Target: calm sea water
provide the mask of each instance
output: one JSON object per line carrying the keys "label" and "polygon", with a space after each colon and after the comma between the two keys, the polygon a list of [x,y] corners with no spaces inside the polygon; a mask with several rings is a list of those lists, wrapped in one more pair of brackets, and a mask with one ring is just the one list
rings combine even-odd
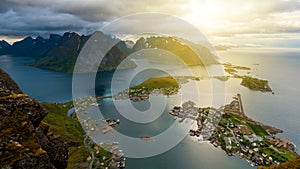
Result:
{"label": "calm sea water", "polygon": [[[299,51],[273,50],[256,50],[252,53],[247,50],[235,49],[237,50],[224,51],[219,53],[221,61],[252,67],[252,76],[258,75],[261,78],[268,79],[275,95],[257,92],[252,91],[239,85],[240,80],[229,80],[226,84],[227,101],[229,101],[234,94],[241,93],[245,110],[247,115],[259,121],[275,126],[284,130],[284,132],[281,137],[292,141],[298,146],[300,146],[300,134],[298,130],[300,127],[300,115],[298,110],[300,91],[298,87],[300,83],[300,77],[298,76],[300,61]],[[173,169],[218,169],[222,168],[229,169],[244,169],[251,168],[246,161],[235,157],[229,157],[223,151],[212,146],[206,143],[199,143],[187,136],[182,142],[172,149],[160,155],[154,157],[139,159],[135,159],[131,158],[127,160],[127,168],[134,169],[154,169],[158,168]],[[33,61],[32,59],[23,57],[0,56],[0,67],[10,74],[23,90],[23,92],[40,101],[60,102],[72,100],[72,91],[71,87],[72,75],[63,73],[39,69],[26,66],[24,64]],[[106,72],[99,75],[101,80],[96,81],[96,93],[99,95],[110,95],[110,82],[113,72]],[[101,109],[112,111],[112,101],[105,101],[101,103]],[[126,123],[121,123],[118,130],[126,130]],[[144,80],[139,78],[132,83],[135,84]],[[169,116],[162,116],[168,121]],[[147,103],[141,106],[147,107]]]}
{"label": "calm sea water", "polygon": [[40,101],[61,102],[67,101],[72,99],[72,91],[71,87],[72,81],[72,74],[60,73],[36,68],[27,66],[24,64],[29,63],[35,61],[31,58],[25,57],[11,57],[3,54],[0,58],[0,67],[6,71],[16,82],[22,90],[23,92],[28,94],[32,97]]}

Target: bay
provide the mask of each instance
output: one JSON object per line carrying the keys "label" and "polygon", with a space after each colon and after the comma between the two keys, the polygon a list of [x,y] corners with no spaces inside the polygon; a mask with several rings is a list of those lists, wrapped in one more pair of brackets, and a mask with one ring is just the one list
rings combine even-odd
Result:
{"label": "bay", "polygon": [[[299,86],[300,80],[298,73],[300,70],[300,52],[296,50],[294,51],[281,50],[277,51],[269,50],[248,50],[234,49],[234,50],[219,52],[220,57],[222,62],[229,62],[234,64],[248,66],[252,68],[252,75],[261,78],[268,79],[276,95],[252,91],[244,87],[239,85],[240,80],[230,80],[226,83],[226,99],[228,102],[235,93],[241,93],[245,111],[247,115],[258,121],[274,126],[284,130],[285,132],[279,136],[292,141],[298,146],[300,145],[300,133],[296,131],[300,128],[300,117],[298,109],[300,92]],[[214,147],[207,143],[199,143],[187,136],[183,141],[174,148],[160,155],[154,157],[138,159],[139,158],[131,158],[127,159],[127,168],[137,169],[138,168],[144,169],[167,168],[208,169],[231,168],[251,168],[246,161],[237,157],[229,157],[221,150]],[[14,57],[3,55],[0,58],[0,67],[11,75],[21,88],[23,92],[40,101],[62,102],[72,100],[72,75],[70,74],[38,69],[24,65],[34,60],[26,57]],[[109,95],[111,91],[109,90],[111,77],[114,72],[107,72],[99,76],[107,80],[96,81],[96,93],[99,95]],[[102,109],[111,109],[112,100],[101,102]],[[147,78],[143,79],[136,79],[132,85],[136,84]],[[126,122],[122,126],[122,130],[126,130]]]}

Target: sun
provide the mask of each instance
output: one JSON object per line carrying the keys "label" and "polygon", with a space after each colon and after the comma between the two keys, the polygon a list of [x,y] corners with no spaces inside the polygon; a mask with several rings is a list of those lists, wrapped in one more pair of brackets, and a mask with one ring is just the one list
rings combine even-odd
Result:
{"label": "sun", "polygon": [[254,2],[250,2],[246,1],[244,2],[238,1],[232,0],[234,1],[207,0],[190,0],[186,3],[182,7],[187,13],[182,17],[189,22],[202,30],[207,33],[220,32],[227,30],[231,30],[231,28],[235,27],[239,28],[240,26],[239,24],[244,22],[245,19],[254,18],[256,14],[255,10],[257,5],[261,11],[266,8],[263,6],[259,6]]}
{"label": "sun", "polygon": [[187,4],[182,8],[188,8],[189,12],[184,18],[185,19],[195,25],[205,29],[208,31],[209,30],[218,28],[223,25],[220,25],[222,18],[221,10],[222,4],[219,3],[221,2],[213,1],[209,1],[201,2],[194,0],[190,0],[189,4]]}

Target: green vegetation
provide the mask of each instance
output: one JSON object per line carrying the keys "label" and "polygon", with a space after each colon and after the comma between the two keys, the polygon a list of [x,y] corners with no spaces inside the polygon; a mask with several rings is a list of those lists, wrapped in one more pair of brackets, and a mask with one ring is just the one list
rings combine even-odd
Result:
{"label": "green vegetation", "polygon": [[258,167],[258,169],[299,169],[300,167],[300,157],[297,157],[297,158],[287,162],[281,164],[277,166],[263,167]]}
{"label": "green vegetation", "polygon": [[[73,101],[63,103],[50,103],[46,102],[42,103],[45,108],[49,111],[49,114],[44,118],[43,122],[48,124],[50,127],[49,134],[53,133],[53,134],[62,136],[68,144],[72,144],[77,146],[72,146],[67,149],[69,150],[68,167],[70,169],[75,168],[76,164],[81,164],[79,163],[87,162],[87,158],[90,154],[88,148],[84,146],[83,142],[84,138],[84,132],[79,122],[66,115],[68,111],[73,105]],[[106,151],[99,147],[99,152],[97,156],[105,155],[107,157],[111,157],[110,153]],[[110,162],[108,159],[105,164]]]}
{"label": "green vegetation", "polygon": [[[171,52],[182,60],[185,64],[190,65],[202,65],[203,63],[199,57],[190,46],[192,46],[192,42],[187,42],[183,40],[179,39],[175,37],[159,37],[151,36],[153,37],[144,38],[140,38],[136,43],[133,48],[133,51],[138,51],[142,49],[152,48],[156,48],[165,50]],[[211,55],[212,55],[209,50],[209,49],[203,47],[201,50],[203,51],[205,50]]]}
{"label": "green vegetation", "polygon": [[220,145],[223,150],[226,150],[226,145],[224,137],[224,134],[221,135],[221,136],[217,138],[218,141]]}
{"label": "green vegetation", "polygon": [[[0,148],[2,152],[6,151],[12,152],[7,155],[3,156],[1,156],[0,160],[0,164],[7,164],[8,161],[11,164],[21,159],[25,156],[36,154],[36,152],[40,150],[40,146],[36,141],[35,135],[33,135],[30,129],[32,126],[29,122],[28,115],[18,110],[14,110],[9,118],[4,118],[1,122],[1,126],[0,138],[3,139],[2,144]],[[22,137],[22,140],[19,140],[19,142],[11,140],[11,141],[5,143],[4,140],[6,138],[12,138],[15,137]]]}
{"label": "green vegetation", "polygon": [[[282,131],[274,127],[265,125],[250,118],[241,110],[242,103],[241,102],[241,97],[238,93],[231,103],[224,106],[223,113],[219,114],[216,114],[219,110],[212,108],[197,108],[200,114],[197,119],[198,128],[196,131],[190,130],[190,136],[197,136],[196,132],[205,137],[215,146],[220,146],[229,156],[239,154],[241,158],[246,158],[251,166],[258,165],[269,166],[274,165],[294,159],[298,156],[295,150],[295,146],[291,142],[274,137],[266,137],[270,134],[275,135],[282,132]],[[203,128],[210,125],[215,125],[216,127],[213,131],[203,130]],[[173,113],[179,108],[174,109],[171,114],[179,118],[185,115]],[[215,114],[214,117],[218,116],[219,117],[210,119],[210,110],[214,110]],[[185,109],[180,111],[181,112],[186,113]],[[221,114],[222,115],[220,120],[219,118]],[[203,121],[207,121],[204,124]]]}
{"label": "green vegetation", "polygon": [[225,128],[227,127],[227,123],[228,123],[227,119],[222,118],[219,123],[219,125]]}
{"label": "green vegetation", "polygon": [[60,59],[53,59],[55,58],[50,56],[41,59],[35,62],[28,64],[30,66],[37,67],[39,68],[52,70],[69,73],[72,73],[73,71],[76,60],[76,57],[71,57]]}
{"label": "green vegetation", "polygon": [[282,147],[278,148],[279,150],[280,151],[281,151],[284,156],[287,160],[291,160],[296,158],[298,156],[293,152],[289,151],[286,149]]}
{"label": "green vegetation", "polygon": [[178,83],[176,81],[173,77],[169,76],[165,77],[155,78],[151,78],[145,81],[139,85],[135,87],[131,87],[134,88],[139,88],[144,87],[148,89],[148,90],[152,90],[158,88],[162,88],[175,87],[179,87]]}
{"label": "green vegetation", "polygon": [[[226,72],[232,75],[233,78],[238,78],[242,79],[241,85],[242,85],[252,90],[264,92],[272,92],[272,90],[269,85],[267,80],[264,80],[248,76],[243,76],[238,74],[238,70],[251,70],[251,68],[243,66],[232,65],[231,63],[224,63],[225,71]],[[248,75],[251,72],[247,72]]]}
{"label": "green vegetation", "polygon": [[234,65],[230,63],[224,63],[223,65],[226,67],[224,68],[233,69],[236,71],[235,69],[244,70],[251,70],[251,68],[244,66],[242,66]]}
{"label": "green vegetation", "polygon": [[241,124],[241,120],[243,120],[243,117],[242,117],[238,115],[227,113],[226,113],[222,115],[222,118],[231,119],[233,124],[236,125],[237,125]]}
{"label": "green vegetation", "polygon": [[238,71],[232,68],[227,68],[223,69],[226,70],[224,71],[230,74],[234,74],[238,72]]}
{"label": "green vegetation", "polygon": [[259,136],[268,136],[269,135],[266,131],[266,129],[265,129],[260,125],[253,124],[251,123],[247,123],[248,128],[251,129],[252,132]]}
{"label": "green vegetation", "polygon": [[65,141],[70,142],[82,142],[84,138],[84,132],[79,122],[67,116],[67,113],[70,108],[74,106],[73,105],[72,101],[65,103],[50,103],[46,102],[42,103],[45,108],[49,111],[48,115],[43,119],[43,122],[47,123],[50,127],[49,133],[50,132],[51,134],[51,132],[57,135],[61,135],[64,139]]}
{"label": "green vegetation", "polygon": [[270,88],[267,80],[262,80],[260,79],[247,76],[242,76],[242,80],[241,85],[245,86],[246,87],[247,87],[252,90],[264,92],[272,92],[272,89]]}
{"label": "green vegetation", "polygon": [[[154,89],[158,89],[162,90],[163,94],[167,95],[176,94],[173,92],[178,92],[178,89],[180,86],[174,78],[170,76],[166,76],[168,77],[151,78],[136,86],[131,87],[130,90],[131,91],[133,90],[134,92],[130,92],[130,96],[131,95],[134,93],[136,93],[136,90],[140,90],[139,89],[147,92],[148,93],[152,92]],[[172,89],[176,90],[174,91],[169,89],[173,88]]]}
{"label": "green vegetation", "polygon": [[65,103],[42,103],[45,108],[49,111],[48,115],[43,119],[43,122],[47,123],[50,127],[49,131],[50,135],[52,132],[53,134],[62,136],[66,142],[72,143],[76,143],[80,148],[74,147],[70,147],[69,149],[68,168],[74,168],[75,164],[77,163],[84,162],[89,154],[88,148],[83,145],[84,133],[84,132],[79,122],[67,116],[67,113],[69,109],[73,106],[72,101],[69,102]]}
{"label": "green vegetation", "polygon": [[275,147],[275,149],[270,147],[266,147],[268,148],[263,148],[259,151],[262,152],[273,158],[273,160],[276,160],[280,162],[284,162],[292,160],[298,157],[297,156],[296,154],[289,151],[283,148],[277,150]]}

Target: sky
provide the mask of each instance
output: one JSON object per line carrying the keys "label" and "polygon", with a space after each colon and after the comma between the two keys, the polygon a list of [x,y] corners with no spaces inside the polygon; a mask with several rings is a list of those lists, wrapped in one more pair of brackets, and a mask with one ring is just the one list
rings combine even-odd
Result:
{"label": "sky", "polygon": [[106,24],[121,17],[146,12],[156,12],[176,16],[190,23],[206,35],[213,43],[231,46],[241,45],[248,46],[257,47],[265,45],[274,46],[282,44],[281,40],[286,41],[285,45],[289,47],[300,48],[300,0],[253,0],[249,1],[233,0],[130,0],[47,0],[1,0],[0,11],[0,39],[5,39],[11,43],[26,36],[34,36],[41,35],[46,37],[51,33],[62,34],[67,31],[73,31],[82,34],[90,34],[97,30]]}

